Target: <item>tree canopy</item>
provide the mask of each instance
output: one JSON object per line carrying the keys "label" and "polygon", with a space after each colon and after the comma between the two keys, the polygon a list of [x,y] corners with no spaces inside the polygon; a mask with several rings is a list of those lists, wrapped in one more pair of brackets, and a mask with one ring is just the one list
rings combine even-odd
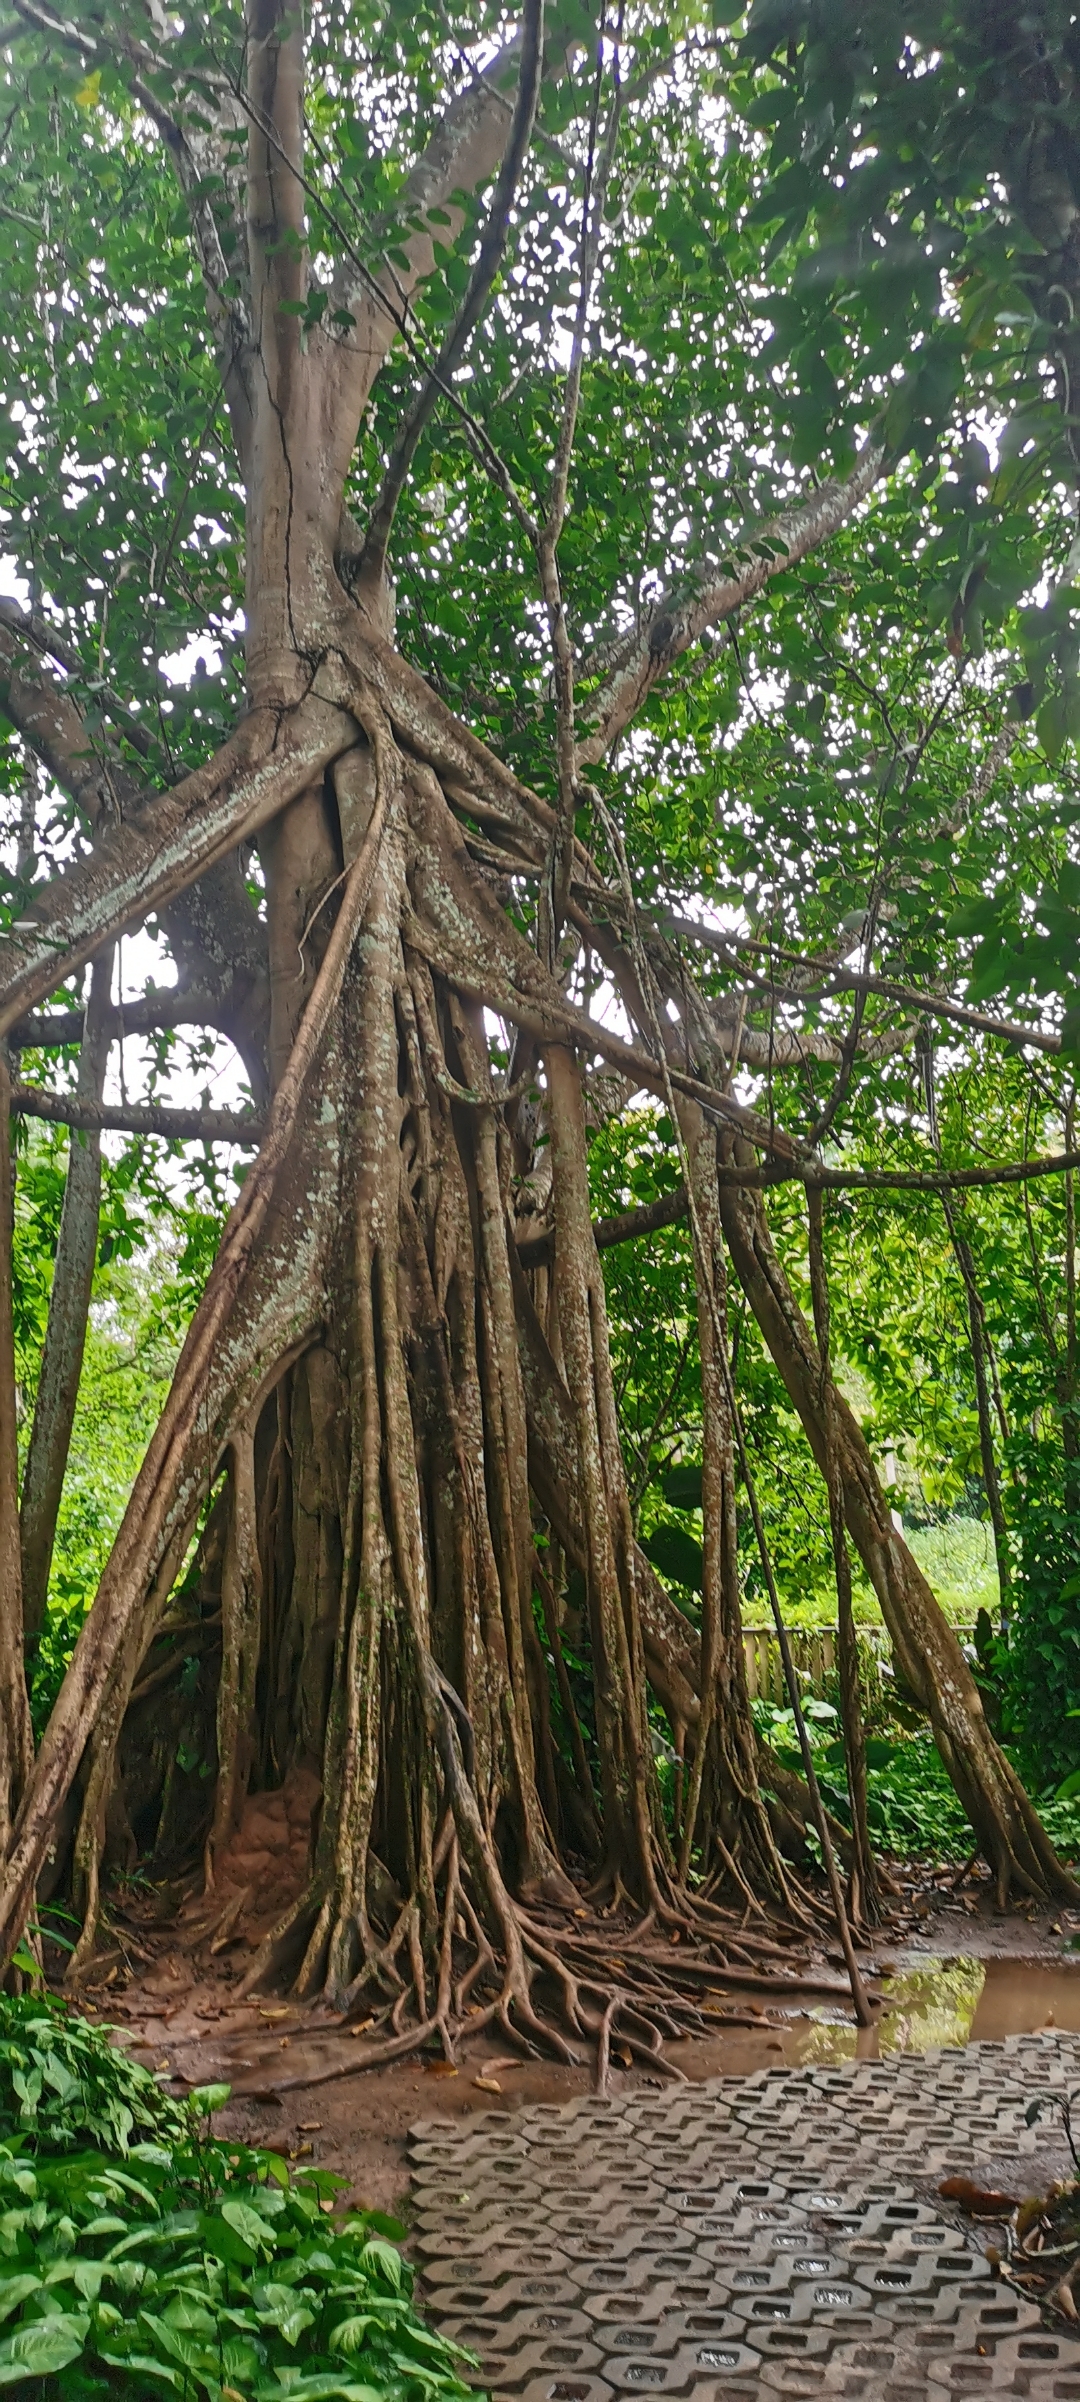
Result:
{"label": "tree canopy", "polygon": [[[567,1909],[582,1876],[723,1953],[728,1905],[803,1911],[776,1842],[781,1813],[815,1805],[761,1760],[742,1679],[741,1592],[837,1580],[857,1907],[870,1907],[851,1579],[872,1595],[1001,1890],[1071,1888],[889,1503],[894,1459],[933,1508],[973,1490],[989,1513],[1013,1657],[1071,1664],[1077,1461],[1075,1214],[1080,653],[1080,26],[1071,7],[802,0],[473,10],[103,4],[72,22],[29,0],[1,31],[2,470],[0,1022],[10,1058],[15,1234],[0,1283],[0,1676],[9,1954],[77,1774],[81,1801],[70,1872],[91,1945],[103,1865],[146,1847],[165,1858],[193,1809],[211,1877],[249,1788],[315,1762],[328,1796],[306,1888],[258,1957],[345,2002],[411,1977],[414,2028],[452,2043],[456,1929],[506,1972],[485,2006],[526,2028],[552,1961],[529,1908]],[[93,1606],[35,1752],[24,1671],[41,1644],[90,1301],[117,1251],[147,1242],[164,1285],[153,1377],[182,1349]],[[565,1974],[569,2021],[607,2046],[617,2009],[583,1934]],[[672,1824],[652,1764],[659,1710],[687,1772]],[[1028,1736],[1064,1774],[1071,1747],[1034,1715]],[[169,1630],[199,1616],[198,1679]]]}

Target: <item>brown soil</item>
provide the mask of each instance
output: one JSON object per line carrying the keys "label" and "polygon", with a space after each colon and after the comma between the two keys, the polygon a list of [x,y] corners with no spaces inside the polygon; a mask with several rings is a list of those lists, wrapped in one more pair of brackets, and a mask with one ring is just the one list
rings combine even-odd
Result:
{"label": "brown soil", "polygon": [[[562,2103],[591,2087],[592,2065],[512,2058],[507,2043],[485,2033],[466,2049],[455,2072],[441,2062],[416,2059],[364,2071],[352,2066],[357,2039],[322,2005],[299,2010],[277,1995],[242,1998],[239,1990],[256,1943],[306,1876],[317,1781],[296,1773],[279,1793],[252,1798],[210,1895],[196,1889],[128,1887],[111,1899],[111,1933],[80,1989],[84,2006],[129,2032],[137,2056],[175,2076],[178,2090],[218,2080],[232,2085],[234,2099],[218,2121],[220,2131],[335,2170],[347,2180],[350,2200],[400,2212],[407,2204],[406,2132],[416,2120]],[[988,1961],[987,1979],[970,2036],[997,2037],[1048,2022],[1080,2029],[1080,1953],[1070,1960],[1068,1942],[1080,1928],[1080,1914],[1050,1909],[994,1914],[988,1878],[968,1875],[956,1891],[954,1872],[934,1878],[901,1876],[903,1891],[867,1962],[887,1973],[916,1957],[969,1955]],[[746,2075],[827,2043],[819,2005],[812,2017],[795,1999],[793,2007],[737,2005],[751,2024],[719,2026],[715,2035],[669,2046],[670,2063],[692,2080],[723,2074]],[[836,2025],[837,2054],[875,2048],[878,2038]],[[614,2064],[615,2084],[649,2082],[647,2071]],[[835,1970],[840,1956],[826,1946],[819,1962],[825,1976]]]}

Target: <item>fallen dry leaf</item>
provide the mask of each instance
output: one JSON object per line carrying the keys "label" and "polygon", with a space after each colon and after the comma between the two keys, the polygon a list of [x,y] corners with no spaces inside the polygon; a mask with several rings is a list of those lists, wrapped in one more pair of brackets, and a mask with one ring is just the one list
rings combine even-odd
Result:
{"label": "fallen dry leaf", "polygon": [[487,2075],[476,2075],[472,2081],[474,2086],[486,2092],[501,2094],[502,2086],[497,2078]]}
{"label": "fallen dry leaf", "polygon": [[351,2037],[356,2038],[367,2032],[374,2023],[374,2018],[370,2017],[350,2027],[348,2031]]}
{"label": "fallen dry leaf", "polygon": [[517,2055],[502,2057],[488,2061],[485,2065],[484,2073],[491,2076],[496,2076],[507,2071],[524,2066],[522,2061]]}
{"label": "fallen dry leaf", "polygon": [[435,2059],[423,2063],[428,2074],[439,2076],[456,2076],[459,2072],[457,2067],[444,2059]]}
{"label": "fallen dry leaf", "polygon": [[298,2132],[306,2134],[321,2131],[322,2122],[309,2121],[305,2122],[297,2122]]}
{"label": "fallen dry leaf", "polygon": [[979,2217],[1002,2217],[1010,2215],[1018,2205],[1018,2197],[1003,2192],[987,2190],[978,2186],[971,2180],[960,2175],[944,2179],[937,2189],[943,2198],[956,2200],[967,2213]]}
{"label": "fallen dry leaf", "polygon": [[297,2015],[295,2011],[286,2006],[265,2007],[259,2006],[259,2016],[268,2021],[277,2021]]}
{"label": "fallen dry leaf", "polygon": [[1075,2321],[1080,2317],[1072,2289],[1072,2273],[1070,2269],[1053,2288],[1047,2298],[1051,2305],[1055,2305],[1071,2320]]}

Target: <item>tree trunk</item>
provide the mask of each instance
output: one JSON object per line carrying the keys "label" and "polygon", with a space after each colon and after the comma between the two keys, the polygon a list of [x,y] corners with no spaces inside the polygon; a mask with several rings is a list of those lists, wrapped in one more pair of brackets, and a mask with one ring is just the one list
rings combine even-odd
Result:
{"label": "tree trunk", "polygon": [[961,1228],[958,1213],[947,1194],[942,1194],[943,1207],[953,1252],[963,1281],[972,1352],[982,1473],[993,1533],[1002,1618],[1007,1619],[1011,1610],[1012,1560],[994,1438],[990,1391],[987,1328],[971,1247]]}
{"label": "tree trunk", "polygon": [[[530,790],[398,651],[384,553],[396,499],[394,472],[371,494],[368,537],[350,516],[358,441],[376,377],[436,256],[466,229],[462,194],[497,182],[477,251],[489,288],[534,107],[541,24],[531,0],[520,48],[469,80],[407,181],[394,250],[344,262],[328,295],[308,256],[304,25],[284,0],[246,0],[244,212],[221,237],[236,185],[233,105],[219,129],[228,174],[203,174],[216,150],[208,118],[162,128],[188,198],[245,501],[246,712],[216,757],[165,794],[118,793],[109,758],[90,776],[61,686],[7,691],[21,729],[82,805],[94,846],[10,935],[0,1034],[126,925],[155,912],[204,961],[268,1112],[261,1149],[244,1182],[33,1770],[30,1774],[15,1517],[9,1152],[0,1150],[0,1952],[9,1961],[85,1754],[73,1884],[86,1913],[78,1964],[92,1952],[112,1805],[144,1725],[150,1758],[136,1814],[155,1825],[159,1855],[219,1883],[247,1793],[301,1776],[322,1789],[304,1881],[260,1947],[248,1983],[278,1974],[375,2024],[361,2061],[441,2046],[495,2023],[520,2047],[595,2044],[602,2079],[613,2038],[655,2065],[665,2037],[700,2027],[701,1990],[785,1973],[814,1906],[786,1878],[759,1791],[740,1632],[723,1230],[816,1446],[822,1452],[820,1367],[758,1222],[717,1188],[716,1118],[749,1131],[767,1156],[794,1156],[790,1138],[710,1080],[708,1009],[684,1061],[639,1011],[633,1044],[573,1006],[544,933],[559,916],[597,945],[611,898],[575,834],[579,771],[619,734],[672,658],[841,525],[881,472],[879,443],[677,606],[649,616],[617,656],[578,751],[555,554],[569,459],[545,525],[544,578],[560,645],[558,810]],[[678,1108],[689,1158],[704,1404],[706,1593],[700,1648],[636,1547],[620,1445],[603,1286],[590,1216],[583,1078],[596,1055]],[[906,1674],[918,1688],[1001,1880],[1063,1881],[1035,1818],[990,1740],[960,1653],[890,1524],[861,1437],[837,1400],[837,1462],[846,1518],[872,1574]],[[177,1770],[169,1587],[201,1524],[197,1632],[219,1680],[203,1729],[216,1772],[201,1820]],[[542,1074],[539,1114],[551,1176],[551,1259],[531,1290],[514,1239],[513,1177],[534,1167],[522,1094]],[[678,1861],[653,1766],[648,1676],[677,1728],[697,1729]],[[560,1644],[559,1597],[537,1556],[551,1538],[585,1583],[580,1721]],[[61,1377],[30,1517],[48,1519],[69,1388]],[[510,1091],[494,1075],[484,1009],[499,1010],[522,1037]],[[246,905],[236,846],[259,841],[266,927]],[[547,880],[558,863],[528,939],[512,879]],[[63,1303],[54,1348],[70,1367],[81,1313]],[[553,1746],[553,1700],[569,1721],[574,1775]],[[81,1207],[82,1248],[62,1291],[85,1285],[90,1213]],[[437,385],[426,380],[408,421],[421,424]],[[522,76],[507,128],[506,69]],[[229,925],[244,928],[231,977]]]}
{"label": "tree trunk", "polygon": [[835,1415],[835,1389],[830,1360],[830,1303],[823,1234],[823,1194],[808,1189],[809,1259],[814,1325],[819,1361],[819,1408],[824,1438],[826,1482],[838,1612],[838,1657],[841,1716],[852,1827],[853,1867],[851,1885],[851,1901],[853,1917],[874,1920],[879,1916],[877,1882],[867,1820],[867,1765],[851,1575],[838,1466]]}
{"label": "tree trunk", "polygon": [[[72,1132],[50,1303],[23,1484],[20,1522],[24,1633],[30,1644],[38,1638],[44,1622],[55,1533],[77,1401],[97,1251],[101,1180],[101,1144],[98,1132]],[[80,1053],[76,1093],[78,1101],[101,1102],[110,1042],[113,947],[109,944],[93,963]]]}
{"label": "tree trunk", "polygon": [[12,1276],[14,1197],[9,1096],[11,1087],[5,1046],[0,1045],[0,1841],[6,1846],[32,1760],[32,1742],[23,1653],[21,1566],[18,1526],[18,1435]]}

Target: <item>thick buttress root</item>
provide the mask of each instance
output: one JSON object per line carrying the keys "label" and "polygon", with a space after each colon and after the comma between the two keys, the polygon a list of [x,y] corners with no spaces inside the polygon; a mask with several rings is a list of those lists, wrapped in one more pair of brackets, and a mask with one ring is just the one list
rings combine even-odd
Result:
{"label": "thick buttress root", "polygon": [[[665,1878],[654,1908],[637,1909],[618,1885],[613,1903],[603,1912],[582,1899],[510,1895],[474,1781],[467,1715],[429,1652],[412,1659],[417,1697],[441,1771],[440,1815],[426,1877],[398,1900],[391,1922],[380,1930],[367,1914],[343,1926],[343,1877],[330,1892],[313,1883],[266,1937],[242,1989],[248,1993],[301,1959],[294,1989],[301,1999],[322,1992],[364,2044],[305,2084],[434,2049],[451,2066],[471,2039],[493,2029],[526,2057],[553,2056],[571,2065],[592,2054],[598,2090],[606,2090],[613,2058],[677,2077],[683,2074],[667,2056],[665,2045],[729,2025],[759,2024],[764,2005],[816,1993],[840,2000],[847,1989],[815,1972],[806,1957],[807,1936],[822,1933],[811,1897],[803,1897],[802,1921],[749,1927],[747,1919]],[[358,1955],[358,1965],[344,1990],[325,1974],[327,1962]]]}

